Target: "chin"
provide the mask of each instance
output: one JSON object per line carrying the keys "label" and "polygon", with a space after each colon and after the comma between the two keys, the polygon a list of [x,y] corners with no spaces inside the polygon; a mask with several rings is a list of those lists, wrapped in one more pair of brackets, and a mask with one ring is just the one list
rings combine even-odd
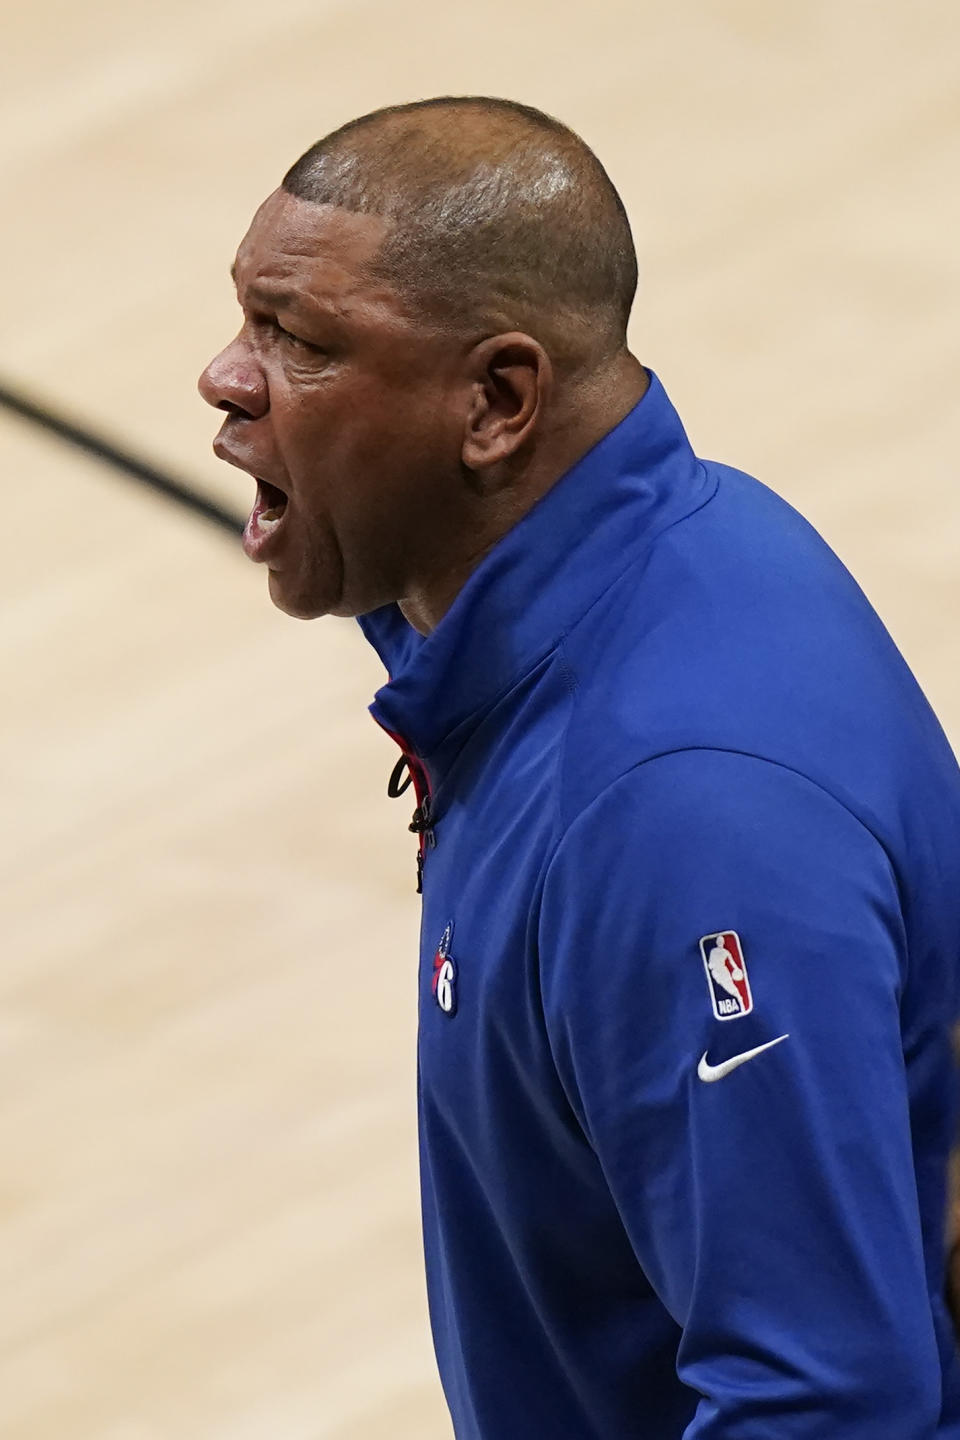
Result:
{"label": "chin", "polygon": [[326,615],[343,613],[334,601],[316,596],[307,592],[292,590],[285,585],[283,575],[279,572],[270,570],[268,578],[268,587],[270,598],[275,608],[292,618],[303,620],[312,620]]}

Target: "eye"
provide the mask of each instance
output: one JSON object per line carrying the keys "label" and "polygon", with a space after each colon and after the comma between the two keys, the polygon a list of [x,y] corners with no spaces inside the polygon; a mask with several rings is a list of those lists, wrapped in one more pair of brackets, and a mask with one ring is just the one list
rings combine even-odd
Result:
{"label": "eye", "polygon": [[274,321],[275,328],[278,333],[290,346],[314,353],[318,352],[323,348],[305,340],[286,329],[279,321]]}

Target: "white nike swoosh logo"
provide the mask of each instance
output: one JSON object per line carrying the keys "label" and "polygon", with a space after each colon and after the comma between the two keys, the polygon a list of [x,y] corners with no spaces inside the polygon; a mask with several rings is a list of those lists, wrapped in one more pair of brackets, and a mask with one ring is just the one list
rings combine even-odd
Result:
{"label": "white nike swoosh logo", "polygon": [[718,1081],[726,1076],[743,1064],[789,1037],[788,1033],[766,1043],[736,1055],[716,1065],[708,1064],[706,1051],[700,1059],[697,1070],[698,1078],[707,1083]]}

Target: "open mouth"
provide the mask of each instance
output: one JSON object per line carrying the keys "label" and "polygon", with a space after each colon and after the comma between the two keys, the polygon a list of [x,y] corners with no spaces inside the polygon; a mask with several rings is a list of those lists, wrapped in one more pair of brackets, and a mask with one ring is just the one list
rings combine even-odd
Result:
{"label": "open mouth", "polygon": [[288,497],[280,488],[258,478],[257,483],[257,495],[252,516],[261,529],[274,529],[282,518],[288,502]]}
{"label": "open mouth", "polygon": [[288,495],[278,487],[258,477],[256,499],[245,528],[244,537],[244,548],[250,559],[260,559],[262,549],[281,525],[288,506]]}

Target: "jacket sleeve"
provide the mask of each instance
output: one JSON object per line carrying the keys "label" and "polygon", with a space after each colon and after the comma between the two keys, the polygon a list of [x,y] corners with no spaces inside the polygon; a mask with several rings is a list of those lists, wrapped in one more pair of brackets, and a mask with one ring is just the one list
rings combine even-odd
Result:
{"label": "jacket sleeve", "polygon": [[[684,1440],[930,1439],[937,1431],[941,1379],[924,1263],[898,1007],[907,958],[896,879],[883,846],[848,809],[809,780],[776,764],[731,752],[692,750],[648,760],[615,782],[566,830],[545,877],[540,925],[541,982],[547,1028],[562,1084],[601,1165],[639,1264],[683,1332],[677,1363],[680,1379],[702,1397]],[[716,1014],[746,1009],[743,986],[728,993],[736,939],[725,940],[727,987],[711,981],[708,963],[716,934],[738,937],[753,1006],[747,1013]],[[778,1040],[723,1074],[723,1062]]]}

